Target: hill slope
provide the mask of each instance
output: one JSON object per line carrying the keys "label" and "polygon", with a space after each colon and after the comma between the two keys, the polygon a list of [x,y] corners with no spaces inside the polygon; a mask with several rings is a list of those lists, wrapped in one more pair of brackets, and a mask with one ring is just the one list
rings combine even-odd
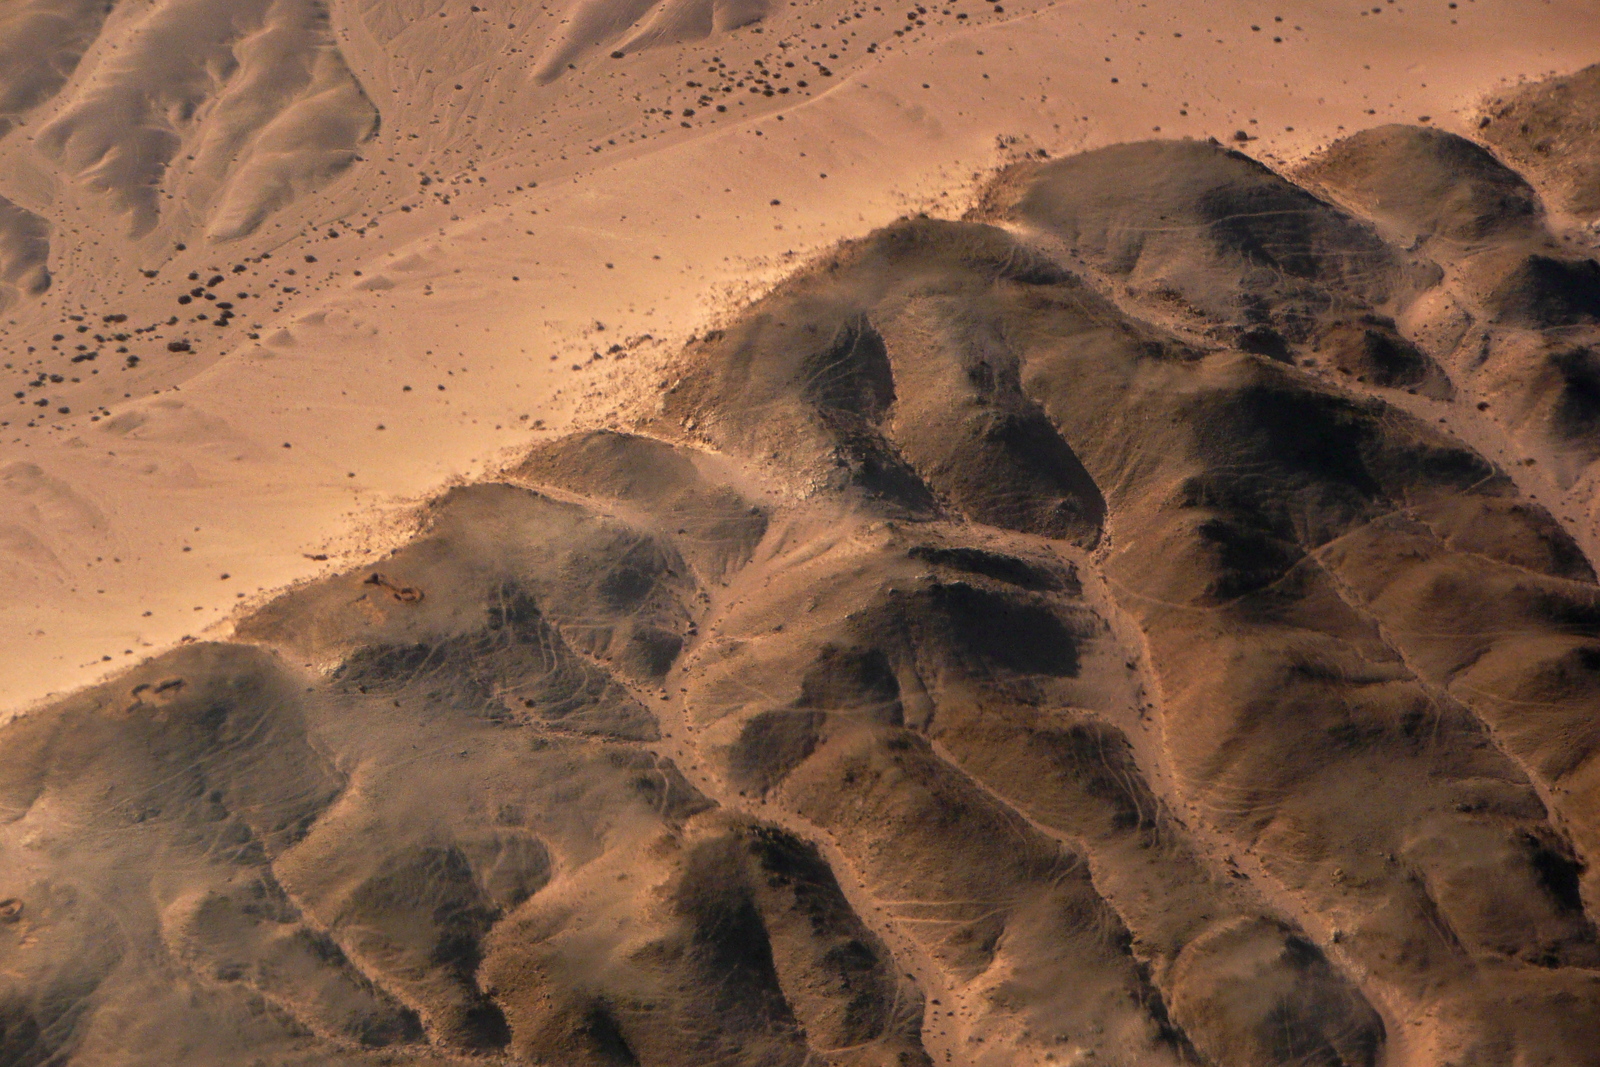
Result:
{"label": "hill slope", "polygon": [[1591,524],[1569,513],[1589,495],[1599,268],[1550,228],[1536,188],[1484,148],[1429,128],[1388,126],[1336,143],[1288,178],[1214,142],[1151,141],[1010,167],[963,221],[910,217],[837,249],[681,352],[652,412],[633,424],[541,443],[490,482],[457,487],[430,504],[418,536],[376,564],[298,586],[244,619],[231,642],[195,642],[0,728],[0,1061],[21,1064],[271,1063],[920,1064],[1512,1065],[1586,1062],[1600,1042],[1600,613]]}

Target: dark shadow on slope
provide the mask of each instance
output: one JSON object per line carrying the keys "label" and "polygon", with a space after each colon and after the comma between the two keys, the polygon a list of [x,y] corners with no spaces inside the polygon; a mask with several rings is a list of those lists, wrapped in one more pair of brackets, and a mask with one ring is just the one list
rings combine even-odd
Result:
{"label": "dark shadow on slope", "polygon": [[1542,255],[1528,257],[1504,279],[1488,298],[1487,303],[1500,321],[1532,328],[1556,328],[1600,323],[1600,263],[1593,260],[1562,260]]}

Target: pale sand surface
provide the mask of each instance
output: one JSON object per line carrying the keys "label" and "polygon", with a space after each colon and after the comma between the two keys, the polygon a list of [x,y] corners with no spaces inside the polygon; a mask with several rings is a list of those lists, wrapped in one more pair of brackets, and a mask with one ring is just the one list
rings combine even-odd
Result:
{"label": "pale sand surface", "polygon": [[[14,712],[195,635],[227,634],[234,611],[283,586],[382,552],[408,531],[412,506],[445,484],[491,468],[538,435],[601,423],[654,396],[665,356],[817,251],[910,212],[959,217],[979,177],[1028,151],[1058,155],[1141,137],[1255,136],[1244,150],[1272,165],[1288,165],[1343,133],[1394,120],[1466,130],[1483,98],[1510,81],[1578,68],[1600,57],[1600,25],[1589,2],[1467,2],[1458,5],[1289,3],[1007,3],[1000,15],[966,2],[901,38],[904,10],[830,4],[779,7],[757,25],[610,59],[629,31],[579,55],[549,83],[537,77],[560,17],[533,5],[334,4],[337,49],[382,119],[352,167],[267,214],[252,234],[227,236],[257,177],[236,168],[222,194],[203,166],[241,118],[206,97],[167,176],[154,228],[130,238],[139,216],[74,158],[45,144],[51,125],[106,109],[143,20],[173,4],[118,7],[68,83],[0,142],[0,196],[50,221],[52,287],[3,311],[0,338],[16,400],[0,435],[0,707]],[[98,333],[110,313],[141,327],[183,310],[174,299],[216,270],[227,278],[217,291],[254,293],[220,343],[203,324],[164,327],[163,337],[194,337],[190,354],[135,337],[136,370],[107,352],[92,365],[46,354],[56,332],[75,345],[74,313]],[[700,105],[689,129],[648,109],[693,107],[710,56],[741,72],[803,54],[833,71],[824,77],[802,57],[787,84],[806,75],[809,88],[770,98],[736,90],[722,114]],[[37,369],[83,378],[26,389]],[[361,116],[334,72],[334,105]],[[270,281],[298,291],[273,299]]]}

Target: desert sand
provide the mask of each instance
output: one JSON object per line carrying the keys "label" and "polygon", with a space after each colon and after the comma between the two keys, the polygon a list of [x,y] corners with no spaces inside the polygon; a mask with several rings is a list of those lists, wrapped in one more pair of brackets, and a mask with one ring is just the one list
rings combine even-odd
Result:
{"label": "desert sand", "polygon": [[0,425],[0,1064],[1154,1064],[1514,1067],[1594,1062],[1600,1043],[1600,589],[1600,262],[1600,27],[1590,3],[785,5],[755,2],[519,4],[21,0],[0,13],[0,340],[14,391]]}

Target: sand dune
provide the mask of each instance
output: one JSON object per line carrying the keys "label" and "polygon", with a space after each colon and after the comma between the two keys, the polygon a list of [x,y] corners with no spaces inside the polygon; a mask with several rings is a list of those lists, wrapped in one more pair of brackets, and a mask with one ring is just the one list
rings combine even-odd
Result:
{"label": "sand dune", "polygon": [[49,243],[49,227],[46,220],[0,197],[0,312],[17,302],[19,298],[38,296],[49,288],[50,278],[48,267]]}
{"label": "sand dune", "polygon": [[234,238],[253,231],[269,211],[312,189],[354,161],[356,147],[371,134],[378,117],[333,44],[326,8],[316,0],[243,4],[221,0],[173,0],[155,7],[127,32],[127,47],[114,59],[101,62],[41,134],[41,146],[72,176],[108,198],[116,212],[127,217],[133,237],[143,236],[156,226],[165,199],[178,198],[186,211],[208,217],[207,233],[214,238]]}
{"label": "sand dune", "polygon": [[95,39],[111,6],[100,0],[25,0],[10,6],[0,18],[0,137],[10,132],[24,115],[56,94],[71,75],[84,54]]}
{"label": "sand dune", "polygon": [[623,4],[613,0],[590,0],[575,7],[567,21],[568,29],[555,41],[536,69],[535,77],[542,82],[550,83],[575,67],[572,61],[617,44],[609,58],[616,59],[655,46],[701,40],[759,22],[769,12],[765,0],[635,0]]}

